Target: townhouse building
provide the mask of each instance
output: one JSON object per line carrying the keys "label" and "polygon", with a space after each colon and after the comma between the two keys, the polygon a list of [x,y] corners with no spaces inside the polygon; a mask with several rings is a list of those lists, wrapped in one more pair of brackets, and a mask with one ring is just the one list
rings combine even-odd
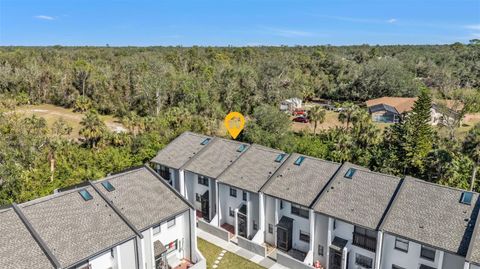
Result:
{"label": "townhouse building", "polygon": [[218,223],[217,217],[218,195],[218,185],[217,178],[242,154],[248,149],[249,144],[218,138],[213,138],[201,151],[196,154],[195,158],[190,159],[182,168],[185,172],[186,198],[194,205],[197,211],[197,216],[210,223]]}
{"label": "townhouse building", "polygon": [[466,261],[464,269],[480,269],[480,221],[477,220],[476,225],[474,229],[474,230],[467,254]]}
{"label": "townhouse building", "polygon": [[313,259],[314,247],[313,238],[315,238],[315,215],[312,206],[318,196],[325,188],[329,181],[339,168],[341,164],[322,160],[295,153],[290,155],[274,174],[261,190],[265,197],[265,242],[292,257],[308,265],[313,265]]}
{"label": "townhouse building", "polygon": [[212,139],[212,137],[207,136],[190,132],[184,132],[160,151],[158,153],[151,161],[152,166],[158,174],[184,196],[186,195],[185,176],[185,172],[182,168],[183,166],[206,146],[207,146]]}
{"label": "townhouse building", "polygon": [[252,240],[257,243],[264,243],[265,219],[264,195],[259,191],[287,158],[287,154],[281,151],[268,148],[255,144],[250,146],[240,158],[227,168],[225,172],[221,174],[217,180],[219,184],[218,221],[218,226],[223,227],[236,235]]}
{"label": "townhouse building", "polygon": [[323,268],[339,269],[346,268],[380,268],[382,248],[382,233],[379,228],[394,198],[395,194],[401,186],[401,178],[369,171],[368,169],[345,162],[327,186],[325,191],[321,194],[313,207],[316,213],[314,248],[314,261],[319,261]]}
{"label": "townhouse building", "polygon": [[[466,255],[468,251],[469,243],[472,239],[474,226],[477,219],[480,205],[477,193],[447,187],[427,182],[407,176],[404,181],[381,228],[384,232],[383,243],[382,268],[392,268],[396,269],[407,268],[435,269],[464,268]],[[472,244],[471,253],[478,253],[477,249]]]}
{"label": "townhouse building", "polygon": [[14,204],[0,212],[0,268],[36,268],[127,269],[180,268],[187,265],[193,268],[206,268],[205,260],[197,248],[195,219],[193,207],[152,170],[148,167],[139,167],[93,182],[87,182],[67,190],[61,190],[52,195],[21,204]]}

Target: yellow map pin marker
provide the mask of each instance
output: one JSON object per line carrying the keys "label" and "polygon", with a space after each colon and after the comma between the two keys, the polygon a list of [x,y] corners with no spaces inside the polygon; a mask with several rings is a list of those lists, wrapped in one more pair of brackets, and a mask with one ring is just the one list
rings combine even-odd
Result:
{"label": "yellow map pin marker", "polygon": [[234,140],[238,136],[243,129],[245,124],[245,119],[243,115],[241,113],[237,112],[230,112],[225,118],[224,123],[226,128]]}

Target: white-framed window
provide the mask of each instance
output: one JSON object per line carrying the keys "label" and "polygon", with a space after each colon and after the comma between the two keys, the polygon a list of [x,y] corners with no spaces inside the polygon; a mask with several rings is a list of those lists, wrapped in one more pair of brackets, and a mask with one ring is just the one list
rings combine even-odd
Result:
{"label": "white-framed window", "polygon": [[161,232],[161,225],[160,224],[154,227],[153,228],[153,234],[155,235]]}
{"label": "white-framed window", "polygon": [[310,241],[310,234],[306,232],[300,230],[299,236],[299,240],[304,242],[309,243]]}
{"label": "white-framed window", "polygon": [[268,224],[268,232],[271,234],[273,234],[273,225],[272,224]]}
{"label": "white-framed window", "polygon": [[435,255],[436,253],[435,249],[430,248],[422,245],[421,250],[420,257],[427,260],[432,261],[436,260],[435,259]]}
{"label": "white-framed window", "polygon": [[230,196],[233,197],[237,197],[237,190],[231,187],[230,188]]}
{"label": "white-framed window", "polygon": [[203,185],[208,187],[209,185],[209,178],[204,176],[199,175],[198,178],[198,184]]}
{"label": "white-framed window", "polygon": [[363,267],[364,268],[371,269],[373,266],[373,259],[371,258],[357,253],[355,259],[355,264]]}
{"label": "white-framed window", "polygon": [[323,245],[320,245],[319,243],[318,248],[318,255],[323,257],[324,255],[324,249]]}
{"label": "white-framed window", "polygon": [[408,253],[409,247],[409,241],[404,239],[396,238],[395,243],[395,249]]}
{"label": "white-framed window", "polygon": [[176,220],[177,219],[174,218],[170,219],[167,223],[167,228],[171,228],[171,227],[175,226],[176,222]]}

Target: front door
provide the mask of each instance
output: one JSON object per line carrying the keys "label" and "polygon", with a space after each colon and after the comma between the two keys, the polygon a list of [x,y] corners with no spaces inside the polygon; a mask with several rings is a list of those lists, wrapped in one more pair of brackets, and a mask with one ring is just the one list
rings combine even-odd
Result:
{"label": "front door", "polygon": [[243,237],[246,238],[247,238],[247,217],[244,215],[239,213],[238,215],[237,213],[238,219],[238,235]]}
{"label": "front door", "polygon": [[330,248],[330,264],[329,268],[332,269],[342,269],[342,252],[338,251],[334,249]]}
{"label": "front door", "polygon": [[290,236],[287,230],[281,227],[277,227],[277,247],[282,250],[285,251],[289,251],[289,246],[292,244],[289,244],[289,240],[291,240]]}
{"label": "front door", "polygon": [[206,221],[210,221],[209,214],[209,191],[207,191],[202,195],[201,200],[201,208],[202,216]]}

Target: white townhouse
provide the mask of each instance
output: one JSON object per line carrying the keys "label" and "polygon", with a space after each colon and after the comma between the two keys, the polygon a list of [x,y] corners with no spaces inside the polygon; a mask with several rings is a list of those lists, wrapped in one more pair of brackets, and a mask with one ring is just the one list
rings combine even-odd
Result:
{"label": "white townhouse", "polygon": [[316,212],[314,247],[313,259],[324,268],[335,269],[355,268],[376,269],[380,268],[382,244],[382,233],[378,230],[388,209],[401,185],[401,179],[396,177],[369,171],[370,170],[348,163],[344,163],[319,197],[313,208]]}
{"label": "white townhouse", "polygon": [[263,194],[259,192],[262,187],[287,158],[287,154],[283,152],[254,144],[245,150],[247,151],[231,165],[217,179],[219,188],[218,195],[219,202],[217,203],[218,221],[217,225],[229,231],[235,235],[240,236],[252,240],[258,244],[264,244],[264,201]]}
{"label": "white townhouse", "polygon": [[185,164],[182,168],[185,172],[185,198],[192,203],[197,211],[197,217],[202,218],[207,222],[213,224],[218,223],[217,217],[218,189],[218,183],[216,179],[249,148],[249,144],[218,138],[213,138],[206,146]]}
{"label": "white townhouse", "polygon": [[186,195],[185,177],[185,173],[182,167],[206,146],[207,146],[212,139],[212,137],[207,136],[190,132],[184,132],[161,150],[158,153],[151,161],[152,166],[158,174],[184,196]]}
{"label": "white townhouse", "polygon": [[[388,269],[417,269],[463,269],[465,265],[465,259],[471,239],[480,204],[478,194],[435,184],[427,182],[407,176],[404,181],[380,229],[384,231],[381,268]],[[478,249],[472,251],[478,254]]]}
{"label": "white townhouse", "polygon": [[[480,269],[480,222],[478,219],[479,216],[477,216],[477,220],[476,224],[469,247],[469,249],[467,253],[467,261],[465,265],[464,269]],[[477,203],[480,203],[480,199],[477,199]]]}
{"label": "white townhouse", "polygon": [[274,174],[261,190],[264,195],[265,213],[265,242],[270,245],[274,246],[283,253],[276,253],[282,257],[284,252],[291,257],[303,263],[311,266],[313,262],[314,245],[313,238],[315,238],[315,216],[314,212],[311,208],[318,196],[325,188],[329,181],[339,168],[340,164],[322,160],[294,153],[287,158],[279,169]]}
{"label": "white townhouse", "polygon": [[36,268],[125,269],[153,269],[176,268],[187,265],[191,268],[206,268],[205,260],[196,247],[196,229],[194,211],[190,204],[168,185],[149,167],[141,167],[110,176],[100,181],[87,182],[42,198],[0,210],[0,268]]}

